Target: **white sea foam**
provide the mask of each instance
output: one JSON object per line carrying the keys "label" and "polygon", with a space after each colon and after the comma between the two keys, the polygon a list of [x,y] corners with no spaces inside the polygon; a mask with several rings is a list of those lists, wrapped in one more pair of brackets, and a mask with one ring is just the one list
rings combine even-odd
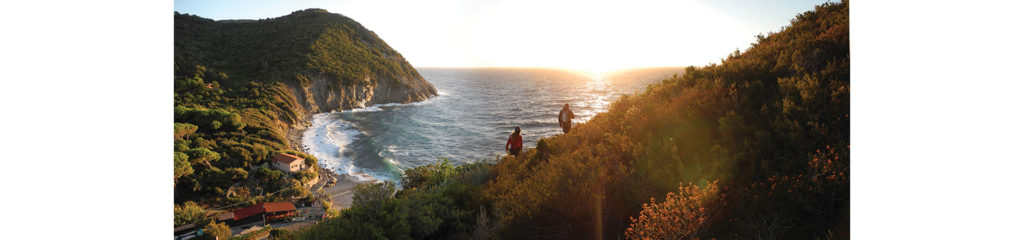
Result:
{"label": "white sea foam", "polygon": [[380,108],[376,105],[373,106],[361,108],[352,109],[344,111],[345,112],[375,112],[382,111],[384,110]]}
{"label": "white sea foam", "polygon": [[302,142],[304,149],[309,153],[318,158],[321,166],[335,171],[336,173],[351,176],[355,181],[362,182],[375,181],[373,177],[366,174],[356,167],[351,159],[344,156],[345,151],[353,141],[357,139],[361,133],[348,122],[341,119],[336,119],[331,117],[333,113],[323,113],[312,116],[311,121],[311,127],[307,128],[303,135]]}

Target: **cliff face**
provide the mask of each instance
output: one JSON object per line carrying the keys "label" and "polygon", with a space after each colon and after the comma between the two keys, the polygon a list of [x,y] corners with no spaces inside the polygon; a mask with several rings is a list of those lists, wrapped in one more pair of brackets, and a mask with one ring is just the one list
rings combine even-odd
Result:
{"label": "cliff face", "polygon": [[359,83],[350,85],[338,86],[330,85],[335,80],[331,77],[312,73],[310,77],[304,77],[310,84],[294,84],[290,86],[298,102],[310,113],[315,113],[363,107],[383,103],[409,103],[427,99],[437,95],[436,91],[432,84],[421,79],[398,79],[375,76],[367,76],[363,81],[368,83]]}
{"label": "cliff face", "polygon": [[291,90],[304,115],[355,108],[381,103],[406,103],[424,100],[437,95],[436,89],[419,74],[398,52],[390,48],[384,41],[352,19],[318,9],[307,9],[277,18],[254,20],[229,20],[215,21],[195,16],[175,13],[175,75],[190,76],[195,66],[200,65],[228,74],[219,84],[227,87],[241,86],[251,81],[272,83],[281,82]]}

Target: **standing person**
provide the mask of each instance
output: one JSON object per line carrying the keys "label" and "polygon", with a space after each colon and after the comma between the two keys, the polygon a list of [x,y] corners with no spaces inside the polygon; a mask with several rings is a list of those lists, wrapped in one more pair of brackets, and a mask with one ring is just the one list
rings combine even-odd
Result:
{"label": "standing person", "polygon": [[571,122],[574,117],[575,117],[573,113],[569,108],[569,103],[565,104],[562,110],[560,111],[558,120],[559,124],[562,128],[564,133],[568,133],[571,127]]}
{"label": "standing person", "polygon": [[522,149],[522,141],[521,130],[519,127],[515,127],[514,132],[510,135],[508,139],[505,147],[507,152],[508,152],[512,155],[517,157],[520,153]]}

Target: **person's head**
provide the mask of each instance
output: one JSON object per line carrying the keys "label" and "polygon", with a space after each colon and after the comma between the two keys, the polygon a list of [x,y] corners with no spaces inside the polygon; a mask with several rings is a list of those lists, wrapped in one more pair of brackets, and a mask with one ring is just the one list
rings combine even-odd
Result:
{"label": "person's head", "polygon": [[569,107],[569,104],[567,103],[566,103],[563,108],[566,109],[570,108]]}
{"label": "person's head", "polygon": [[521,131],[520,126],[519,128],[518,126],[514,128],[514,132],[513,135],[520,135]]}

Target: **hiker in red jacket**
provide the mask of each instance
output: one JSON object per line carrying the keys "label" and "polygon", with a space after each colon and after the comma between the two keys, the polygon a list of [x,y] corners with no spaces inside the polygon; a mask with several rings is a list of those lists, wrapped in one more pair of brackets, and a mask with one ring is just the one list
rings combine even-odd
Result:
{"label": "hiker in red jacket", "polygon": [[514,132],[509,137],[505,146],[506,150],[509,154],[517,157],[520,153],[522,149],[522,141],[521,130],[519,127],[515,127]]}

